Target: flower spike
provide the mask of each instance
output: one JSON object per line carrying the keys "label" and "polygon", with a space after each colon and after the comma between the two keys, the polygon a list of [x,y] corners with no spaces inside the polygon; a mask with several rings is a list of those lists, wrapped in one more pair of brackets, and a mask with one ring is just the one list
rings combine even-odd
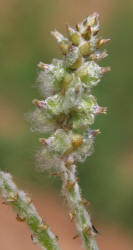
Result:
{"label": "flower spike", "polygon": [[95,117],[99,114],[106,114],[107,108],[99,106],[96,99],[91,93],[92,88],[98,84],[105,73],[110,71],[110,67],[100,67],[97,62],[103,59],[108,55],[106,51],[100,51],[99,49],[111,40],[99,38],[100,24],[98,13],[94,13],[86,18],[74,28],[67,25],[67,38],[57,31],[53,31],[52,34],[55,37],[63,55],[62,59],[53,59],[51,64],[49,65],[40,62],[38,66],[41,69],[38,78],[38,85],[45,100],[40,101],[34,100],[33,102],[37,108],[31,116],[32,124],[32,129],[39,131],[44,134],[40,141],[42,144],[42,149],[38,152],[37,157],[38,166],[43,170],[47,169],[51,172],[55,171],[54,177],[58,175],[62,178],[62,185],[63,193],[67,200],[70,207],[70,218],[75,220],[77,226],[78,232],[83,240],[85,249],[90,250],[98,250],[95,238],[97,234],[92,223],[82,197],[81,192],[76,174],[76,162],[83,162],[93,153],[93,146],[95,138],[100,132],[99,130],[92,130],[91,125],[95,122]]}

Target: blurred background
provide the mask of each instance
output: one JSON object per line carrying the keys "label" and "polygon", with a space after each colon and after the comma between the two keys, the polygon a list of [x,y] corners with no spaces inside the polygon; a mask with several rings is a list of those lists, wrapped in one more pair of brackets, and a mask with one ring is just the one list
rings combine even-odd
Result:
{"label": "blurred background", "polygon": [[[74,25],[88,15],[95,11],[100,13],[102,33],[105,38],[111,38],[111,42],[108,46],[109,57],[100,64],[104,65],[111,65],[112,71],[105,76],[99,86],[93,89],[100,105],[108,107],[108,114],[97,118],[93,127],[100,129],[102,133],[96,138],[95,145],[95,152],[86,162],[78,167],[83,196],[91,202],[90,208],[93,222],[100,232],[98,237],[99,245],[103,250],[129,250],[133,249],[133,159],[133,80],[132,57],[133,35],[133,0],[65,0],[0,0],[0,167],[3,171],[7,169],[12,173],[20,187],[31,193],[38,209],[47,221],[51,224],[53,231],[57,233],[61,241],[62,248],[65,250],[77,250],[81,249],[81,243],[79,239],[71,240],[76,232],[75,228],[68,218],[68,211],[65,204],[60,195],[61,183],[58,178],[51,177],[46,173],[39,173],[35,168],[35,153],[40,145],[38,141],[39,134],[30,133],[30,125],[25,121],[24,114],[33,110],[32,99],[40,97],[35,85],[37,74],[37,65],[40,60],[48,64],[53,57],[62,57],[55,41],[49,33],[55,28],[65,34],[65,24]],[[0,202],[0,238],[1,250],[22,250],[39,249],[39,246],[33,246],[30,240],[30,235],[25,225],[20,225],[15,220],[15,216],[11,209],[7,207],[3,207]]]}

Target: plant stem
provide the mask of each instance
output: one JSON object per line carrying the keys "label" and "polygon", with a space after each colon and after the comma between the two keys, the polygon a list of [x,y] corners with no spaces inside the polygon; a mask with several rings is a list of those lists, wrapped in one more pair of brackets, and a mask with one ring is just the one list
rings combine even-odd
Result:
{"label": "plant stem", "polygon": [[71,210],[71,214],[70,212],[71,218],[75,219],[78,231],[84,243],[84,246],[86,250],[98,250],[98,247],[96,243],[95,236],[96,235],[93,229],[90,216],[83,203],[83,201],[81,195],[80,187],[79,187],[76,175],[76,166],[74,165],[72,165],[68,167],[66,167],[64,163],[62,163],[61,168],[62,172],[63,192],[64,195],[67,200]]}
{"label": "plant stem", "polygon": [[21,221],[25,221],[29,227],[32,233],[32,239],[34,243],[39,243],[42,248],[42,249],[53,250],[59,250],[60,248],[58,244],[57,238],[50,230],[48,226],[38,214],[32,202],[30,197],[22,191],[18,190],[17,186],[15,184],[12,179],[12,177],[9,173],[5,173],[1,171],[0,172],[0,192],[5,202],[6,203],[11,205],[17,214],[16,220]]}

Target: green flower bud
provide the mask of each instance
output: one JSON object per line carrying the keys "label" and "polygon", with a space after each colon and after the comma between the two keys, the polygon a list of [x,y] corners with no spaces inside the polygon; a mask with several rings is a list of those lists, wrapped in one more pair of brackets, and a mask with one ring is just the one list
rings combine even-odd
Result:
{"label": "green flower bud", "polygon": [[51,33],[55,38],[56,39],[63,54],[66,55],[71,45],[71,42],[60,33],[59,32],[55,30],[56,31],[52,31]]}
{"label": "green flower bud", "polygon": [[84,56],[88,56],[90,53],[90,43],[89,42],[85,42],[81,44],[79,48],[80,50],[81,55]]}
{"label": "green flower bud", "polygon": [[84,28],[86,29],[83,29],[82,36],[84,39],[88,41],[90,39],[91,35],[91,26],[89,25]]}
{"label": "green flower bud", "polygon": [[106,44],[110,42],[110,39],[101,39],[97,41],[97,48],[99,48]]}
{"label": "green flower bud", "polygon": [[80,54],[79,48],[78,47],[74,47],[75,46],[71,47],[71,48],[67,54],[65,58],[65,63],[66,67],[71,69],[75,69],[79,67],[80,67],[80,66],[82,62],[82,58]]}
{"label": "green flower bud", "polygon": [[64,154],[72,145],[71,132],[69,133],[62,129],[58,129],[54,134],[53,136],[48,138],[46,141],[50,151],[55,152],[61,156],[65,155]]}
{"label": "green flower bud", "polygon": [[46,107],[47,112],[51,115],[53,116],[57,116],[58,115],[61,113],[62,113],[62,109],[63,99],[62,95],[58,94],[47,98]]}
{"label": "green flower bud", "polygon": [[44,97],[48,97],[54,94],[60,90],[61,89],[61,85],[65,72],[63,62],[64,61],[55,59],[51,62],[53,63],[49,65],[43,64],[45,65],[43,70],[41,70],[38,76],[37,82],[42,93]]}
{"label": "green flower bud", "polygon": [[68,88],[70,84],[73,79],[73,74],[68,72],[66,72],[64,76],[64,78],[62,82],[62,88],[61,92],[64,96],[65,94],[65,93]]}
{"label": "green flower bud", "polygon": [[86,85],[90,87],[93,86],[97,85],[100,80],[100,79],[102,75],[102,70],[100,66],[94,62],[92,61],[90,61],[85,63],[76,71],[76,75],[79,76],[82,82],[86,83]]}
{"label": "green flower bud", "polygon": [[68,38],[69,36],[70,41],[72,41],[72,44],[76,46],[78,46],[79,45],[81,40],[81,36],[79,32],[78,32],[74,29],[69,26],[67,26]]}
{"label": "green flower bud", "polygon": [[30,115],[29,116],[31,123],[31,130],[33,131],[37,131],[41,133],[45,133],[52,132],[59,127],[56,121],[52,116],[48,114],[47,110],[43,109],[39,110],[41,109],[37,109]]}
{"label": "green flower bud", "polygon": [[102,51],[95,51],[94,53],[90,55],[90,59],[96,62],[99,60],[101,60],[108,56],[107,52],[106,51],[100,52]]}

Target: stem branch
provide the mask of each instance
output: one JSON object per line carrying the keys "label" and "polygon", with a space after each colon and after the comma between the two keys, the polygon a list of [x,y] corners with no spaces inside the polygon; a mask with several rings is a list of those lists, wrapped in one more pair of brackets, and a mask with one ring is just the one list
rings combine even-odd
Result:
{"label": "stem branch", "polygon": [[5,202],[6,203],[11,205],[17,214],[16,220],[21,221],[25,221],[29,227],[32,233],[32,238],[33,242],[38,243],[39,243],[42,248],[42,249],[53,250],[59,250],[60,248],[58,244],[57,238],[50,230],[48,226],[38,214],[35,207],[33,205],[30,197],[22,191],[18,190],[17,186],[15,184],[12,179],[12,177],[9,173],[5,173],[1,171],[0,172],[0,192]]}

